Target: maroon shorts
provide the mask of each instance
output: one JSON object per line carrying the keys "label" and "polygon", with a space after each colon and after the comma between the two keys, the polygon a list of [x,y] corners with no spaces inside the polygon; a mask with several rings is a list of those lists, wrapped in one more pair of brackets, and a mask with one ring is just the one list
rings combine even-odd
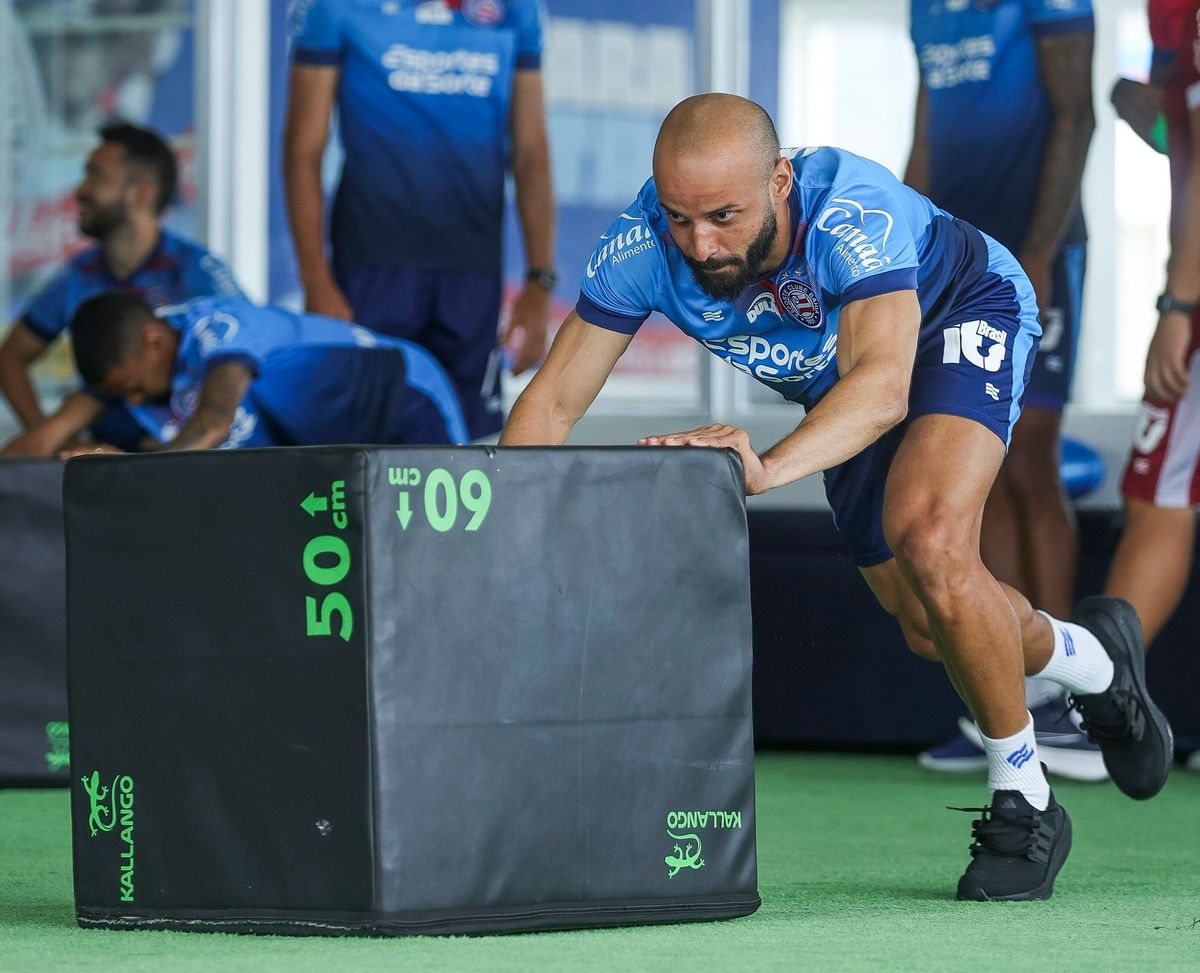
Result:
{"label": "maroon shorts", "polygon": [[1122,495],[1167,508],[1188,508],[1200,505],[1200,352],[1200,311],[1192,320],[1192,343],[1188,353],[1189,385],[1187,394],[1168,406],[1146,399],[1141,404],[1133,444],[1122,482]]}

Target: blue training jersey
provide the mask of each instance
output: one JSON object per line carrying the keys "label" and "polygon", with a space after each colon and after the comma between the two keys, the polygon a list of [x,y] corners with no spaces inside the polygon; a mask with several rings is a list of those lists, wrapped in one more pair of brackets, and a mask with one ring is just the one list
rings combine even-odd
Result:
{"label": "blue training jersey", "polygon": [[[921,341],[941,340],[942,326],[960,308],[1012,307],[1015,295],[1033,307],[1032,290],[1013,256],[974,227],[958,220],[897,180],[886,168],[845,150],[825,147],[801,150],[792,159],[796,174],[789,198],[792,248],[781,266],[744,290],[734,301],[721,303],[704,293],[673,240],[652,179],[646,182],[634,203],[611,225],[588,263],[576,311],[587,322],[624,333],[634,333],[653,310],[662,313],[716,355],[791,400],[811,407],[837,381],[837,331],[841,308],[847,303],[898,290],[916,290],[922,313]],[[962,349],[982,366],[1006,353],[1002,335],[978,335],[980,345]]]}
{"label": "blue training jersey", "polygon": [[163,230],[157,245],[141,266],[125,279],[116,279],[105,260],[102,248],[98,245],[86,249],[73,258],[40,290],[34,295],[19,318],[29,330],[48,343],[52,341],[67,328],[78,306],[89,298],[110,291],[119,290],[137,294],[153,308],[201,297],[219,295],[240,296],[241,292],[227,266],[200,245]]}
{"label": "blue training jersey", "polygon": [[356,264],[397,264],[440,269],[470,268],[499,274],[505,173],[510,151],[509,123],[515,71],[539,69],[542,44],[541,0],[382,0],[298,0],[292,12],[293,57],[296,64],[336,66],[341,69],[337,100],[340,136],[346,153],[332,215],[331,236],[335,259]]}
{"label": "blue training jersey", "polygon": [[[988,233],[1015,253],[1021,247],[1031,222],[1052,122],[1052,111],[1039,75],[1036,39],[1053,34],[1094,32],[1092,0],[911,0],[911,32],[928,98],[928,134],[931,157],[929,195],[937,204]],[[1076,208],[1061,242],[1080,243],[1087,237],[1081,212]]]}
{"label": "blue training jersey", "polygon": [[423,393],[441,411],[448,434],[458,443],[469,440],[458,404],[443,370],[428,352],[409,342],[386,337],[362,327],[316,315],[292,313],[276,307],[262,307],[240,298],[205,298],[161,309],[160,317],[181,333],[169,401],[126,405],[147,433],[163,443],[171,440],[195,409],[205,377],[214,366],[231,361],[245,365],[255,375],[223,447],[390,442],[401,397],[408,388]]}

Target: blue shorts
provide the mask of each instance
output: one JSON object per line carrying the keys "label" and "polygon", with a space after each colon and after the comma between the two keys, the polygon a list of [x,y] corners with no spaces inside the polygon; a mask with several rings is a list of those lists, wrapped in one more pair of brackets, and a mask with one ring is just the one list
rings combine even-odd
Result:
{"label": "blue shorts", "polygon": [[500,392],[500,359],[497,336],[501,305],[501,280],[496,274],[456,272],[382,265],[345,266],[334,259],[334,273],[353,310],[356,323],[386,335],[407,339],[425,347],[440,363],[457,389],[471,440],[497,433],[503,425]]}
{"label": "blue shorts", "polygon": [[271,445],[313,445],[343,443],[366,443],[400,445],[458,444],[467,440],[467,429],[454,387],[431,354],[414,345],[401,348],[327,347],[295,347],[274,355],[252,385],[249,393]]}
{"label": "blue shorts", "polygon": [[1043,332],[1023,405],[1061,412],[1069,399],[1079,336],[1087,249],[1086,243],[1063,245],[1052,267],[1050,300],[1042,322]]}
{"label": "blue shorts", "polygon": [[918,417],[931,414],[955,415],[976,421],[996,434],[1008,447],[1028,383],[1040,331],[1034,291],[1013,257],[998,244],[988,240],[988,271],[976,287],[948,310],[922,323],[909,397],[907,420],[847,461],[824,472],[825,490],[839,531],[848,542],[857,566],[868,567],[885,562],[893,556],[884,536],[882,517],[884,493],[891,463],[909,425]]}
{"label": "blue shorts", "polygon": [[148,435],[123,403],[117,403],[109,406],[99,419],[89,429],[94,442],[112,445],[126,452],[136,452],[140,442]]}

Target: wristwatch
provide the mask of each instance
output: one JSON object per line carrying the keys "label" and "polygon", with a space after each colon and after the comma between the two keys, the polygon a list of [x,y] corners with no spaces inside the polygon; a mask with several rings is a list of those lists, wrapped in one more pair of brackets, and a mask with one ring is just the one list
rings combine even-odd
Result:
{"label": "wristwatch", "polygon": [[558,282],[558,275],[556,271],[552,269],[542,268],[530,268],[527,273],[526,279],[537,284],[549,292],[553,292]]}
{"label": "wristwatch", "polygon": [[1158,298],[1156,304],[1156,308],[1160,313],[1177,312],[1192,317],[1195,313],[1197,306],[1196,302],[1185,302],[1177,299],[1167,292],[1163,292]]}

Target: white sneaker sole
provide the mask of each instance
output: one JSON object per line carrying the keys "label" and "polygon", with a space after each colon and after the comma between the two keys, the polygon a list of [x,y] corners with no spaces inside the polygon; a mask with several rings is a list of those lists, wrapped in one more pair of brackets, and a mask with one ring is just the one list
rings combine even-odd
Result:
{"label": "white sneaker sole", "polygon": [[925,751],[920,753],[917,758],[918,765],[927,770],[946,773],[959,773],[978,772],[987,769],[987,759],[985,755],[944,758],[933,757],[929,752]]}
{"label": "white sneaker sole", "polygon": [[[1102,782],[1110,779],[1100,751],[1082,751],[1072,748],[1063,748],[1039,744],[1037,748],[1038,756],[1049,773],[1069,779],[1084,782]],[[982,737],[975,723],[964,716],[958,718],[959,729],[965,737],[981,749],[984,749]]]}

